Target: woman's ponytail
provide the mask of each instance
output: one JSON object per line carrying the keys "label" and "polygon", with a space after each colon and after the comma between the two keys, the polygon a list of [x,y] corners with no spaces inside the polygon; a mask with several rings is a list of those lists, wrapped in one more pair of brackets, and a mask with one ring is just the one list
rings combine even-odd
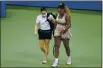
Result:
{"label": "woman's ponytail", "polygon": [[66,6],[65,5],[65,10],[67,15],[70,16],[71,16],[70,9]]}

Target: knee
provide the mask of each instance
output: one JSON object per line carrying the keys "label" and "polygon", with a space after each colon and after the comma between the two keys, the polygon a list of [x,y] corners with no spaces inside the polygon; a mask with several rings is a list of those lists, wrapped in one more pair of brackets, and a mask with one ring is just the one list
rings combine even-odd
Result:
{"label": "knee", "polygon": [[58,49],[60,48],[60,45],[54,45],[55,48]]}
{"label": "knee", "polygon": [[49,45],[45,45],[46,50],[48,51],[49,49]]}
{"label": "knee", "polygon": [[39,45],[40,49],[43,49],[43,45]]}
{"label": "knee", "polygon": [[45,47],[48,48],[49,48],[49,44],[47,43],[45,43]]}

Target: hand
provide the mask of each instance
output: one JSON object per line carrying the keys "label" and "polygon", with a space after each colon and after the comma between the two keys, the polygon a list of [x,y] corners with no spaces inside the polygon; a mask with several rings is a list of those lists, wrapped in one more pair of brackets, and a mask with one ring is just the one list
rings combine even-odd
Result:
{"label": "hand", "polygon": [[60,31],[61,33],[65,33],[65,28],[61,28]]}

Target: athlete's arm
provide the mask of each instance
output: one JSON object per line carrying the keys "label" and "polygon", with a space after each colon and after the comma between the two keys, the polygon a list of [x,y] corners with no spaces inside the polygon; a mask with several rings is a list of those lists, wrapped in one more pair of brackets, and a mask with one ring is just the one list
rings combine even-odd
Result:
{"label": "athlete's arm", "polygon": [[34,26],[34,33],[37,35],[39,23],[40,21],[39,20],[39,16],[37,16],[36,22]]}
{"label": "athlete's arm", "polygon": [[38,24],[37,22],[34,26],[34,30],[36,31],[34,31],[37,36],[38,28]]}
{"label": "athlete's arm", "polygon": [[56,20],[58,13],[56,13],[56,18],[53,20],[54,24],[54,31],[57,25],[57,21]]}
{"label": "athlete's arm", "polygon": [[66,24],[67,22],[65,29],[65,33],[71,26],[71,17],[67,15],[66,14],[66,19],[65,17],[66,20]]}

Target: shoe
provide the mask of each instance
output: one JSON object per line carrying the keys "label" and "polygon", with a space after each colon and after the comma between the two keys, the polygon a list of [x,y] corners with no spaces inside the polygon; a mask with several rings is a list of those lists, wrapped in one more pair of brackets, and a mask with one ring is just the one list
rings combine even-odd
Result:
{"label": "shoe", "polygon": [[71,65],[71,57],[68,57],[67,59],[67,63],[65,64],[70,65]]}
{"label": "shoe", "polygon": [[42,64],[46,64],[47,62],[48,61],[44,60],[43,59]]}
{"label": "shoe", "polygon": [[57,61],[55,60],[52,66],[52,67],[56,67],[59,66],[59,60]]}

